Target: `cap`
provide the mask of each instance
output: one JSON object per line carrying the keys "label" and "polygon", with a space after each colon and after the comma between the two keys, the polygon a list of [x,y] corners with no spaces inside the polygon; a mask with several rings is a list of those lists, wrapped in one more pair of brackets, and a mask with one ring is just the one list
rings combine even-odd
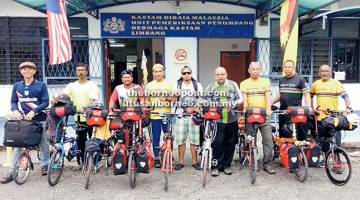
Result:
{"label": "cap", "polygon": [[190,71],[191,73],[192,71],[192,69],[190,67],[186,66],[185,66],[181,69],[181,73],[185,71],[186,70]]}
{"label": "cap", "polygon": [[164,70],[164,66],[160,64],[155,64],[154,66],[153,64],[152,70],[156,69],[157,68],[162,68],[160,69]]}
{"label": "cap", "polygon": [[35,69],[36,71],[37,68],[35,64],[31,62],[24,62],[19,65],[19,69],[21,69],[25,67],[29,67]]}
{"label": "cap", "polygon": [[121,72],[121,78],[125,75],[127,74],[131,76],[133,76],[133,73],[129,70],[125,70]]}

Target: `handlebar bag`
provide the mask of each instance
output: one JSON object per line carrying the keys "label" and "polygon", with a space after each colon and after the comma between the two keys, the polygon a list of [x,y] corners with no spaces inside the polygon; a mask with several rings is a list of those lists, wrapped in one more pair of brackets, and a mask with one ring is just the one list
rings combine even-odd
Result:
{"label": "handlebar bag", "polygon": [[10,120],[5,123],[4,132],[5,132],[4,139],[4,145],[10,147],[33,147],[39,145],[41,138],[43,130],[42,124],[40,122],[28,120]]}

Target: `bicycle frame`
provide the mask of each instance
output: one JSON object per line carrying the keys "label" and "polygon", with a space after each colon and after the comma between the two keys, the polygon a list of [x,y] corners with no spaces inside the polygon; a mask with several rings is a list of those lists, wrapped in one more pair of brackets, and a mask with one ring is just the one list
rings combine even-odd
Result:
{"label": "bicycle frame", "polygon": [[161,147],[160,156],[160,157],[162,160],[162,164],[161,171],[165,173],[167,171],[166,166],[166,162],[164,162],[169,155],[170,162],[169,160],[170,166],[170,173],[173,173],[174,169],[173,164],[173,155],[172,151],[173,147],[173,138],[174,140],[172,133],[172,120],[175,115],[176,117],[176,114],[169,114],[165,113],[163,119],[163,123],[165,123],[168,125],[168,129],[166,133],[164,134],[163,141],[164,142]]}
{"label": "bicycle frame", "polygon": [[200,165],[202,169],[204,165],[205,156],[204,152],[207,150],[209,153],[209,157],[207,166],[210,171],[212,165],[216,166],[217,165],[217,161],[216,160],[212,160],[212,149],[211,145],[213,141],[216,136],[216,132],[217,126],[215,120],[205,120],[205,126],[204,137],[205,139],[203,143],[202,150],[201,162]]}

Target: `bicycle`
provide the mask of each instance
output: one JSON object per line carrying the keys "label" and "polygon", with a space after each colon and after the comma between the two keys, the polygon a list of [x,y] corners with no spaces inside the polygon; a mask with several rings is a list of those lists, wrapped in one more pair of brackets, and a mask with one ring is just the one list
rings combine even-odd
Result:
{"label": "bicycle", "polygon": [[219,115],[220,111],[218,108],[214,107],[209,107],[211,108],[204,108],[204,111],[203,115],[205,127],[204,136],[204,140],[203,144],[201,148],[202,152],[201,153],[201,161],[200,165],[203,171],[202,178],[202,186],[205,187],[206,185],[206,180],[208,171],[210,170],[212,165],[215,166],[217,165],[216,160],[212,160],[212,149],[211,145],[214,140],[216,136],[217,126],[216,121],[220,120],[221,116]]}
{"label": "bicycle", "polygon": [[[139,171],[137,161],[139,159],[137,153],[140,147],[144,147],[146,139],[143,133],[143,121],[142,115],[143,113],[140,107],[123,107],[120,109],[112,109],[114,113],[119,113],[121,121],[125,123],[129,128],[129,133],[130,137],[131,145],[127,147],[128,162],[127,165],[127,173],[129,185],[130,188],[133,189],[137,186],[137,178]],[[144,112],[151,111],[148,109],[143,109]],[[147,166],[153,165],[151,161]],[[116,116],[111,115],[113,117],[117,117]],[[150,168],[153,166],[149,167]]]}
{"label": "bicycle", "polygon": [[[328,123],[331,125],[328,130],[330,134],[330,138],[318,138],[317,141],[321,143],[329,143],[330,147],[329,151],[325,153],[325,168],[326,174],[330,181],[337,186],[341,186],[347,184],[350,180],[352,176],[352,164],[351,159],[347,152],[336,144],[336,130],[353,130],[357,128],[357,125],[349,122],[349,127],[345,129],[337,127],[340,126],[341,121],[340,121],[343,116],[341,112],[338,112],[330,110],[325,111],[321,111],[328,117],[323,120],[327,121],[329,119],[334,121]],[[318,122],[317,120],[318,116],[318,112],[315,112],[315,132],[318,136]],[[336,121],[339,121],[337,126],[335,120]],[[343,175],[345,177],[339,177]],[[316,111],[320,111],[319,109]]]}
{"label": "bicycle", "polygon": [[[246,113],[238,111],[236,112],[240,114],[239,123],[238,140],[237,151],[239,155],[240,166],[239,169],[240,171],[244,165],[246,161],[248,161],[248,165],[250,172],[250,180],[251,184],[255,184],[258,170],[258,151],[256,143],[256,139],[255,135],[247,134],[247,128],[250,128],[256,131],[258,130],[258,125],[265,123],[266,113],[265,109],[255,108],[248,108]],[[248,127],[245,125],[248,124]]]}
{"label": "bicycle", "polygon": [[[297,153],[296,157],[291,157],[291,159],[280,156],[284,162],[290,161],[294,165],[290,172],[294,171],[295,177],[298,181],[303,182],[307,180],[308,174],[308,164],[306,156],[304,152],[308,145],[309,145],[307,141],[298,141],[297,139],[296,124],[301,123],[306,123],[307,120],[308,108],[299,106],[300,107],[290,107],[286,110],[277,110],[277,107],[273,107],[275,129],[273,132],[274,151],[274,155],[279,154],[279,148],[283,145],[291,145],[297,148]],[[280,138],[278,130],[278,115],[285,115],[290,118],[292,133],[292,138]]]}
{"label": "bicycle", "polygon": [[173,118],[178,116],[178,114],[172,113],[151,112],[151,114],[159,114],[162,119],[162,123],[169,125],[167,129],[164,133],[163,139],[163,143],[159,149],[160,149],[159,155],[160,157],[161,166],[161,170],[164,174],[165,181],[164,184],[164,190],[168,192],[168,181],[170,173],[172,174],[174,170],[173,161],[173,151],[172,153],[173,147],[173,142],[174,138],[172,134],[172,120]]}
{"label": "bicycle", "polygon": [[93,137],[89,139],[86,143],[85,152],[85,159],[82,171],[85,176],[85,189],[89,189],[91,177],[91,174],[96,174],[101,166],[102,157],[106,157],[106,170],[108,175],[108,168],[110,167],[109,163],[109,159],[111,154],[111,142],[115,139],[111,136],[110,138],[102,140],[96,138],[96,128],[104,126],[106,123],[107,115],[107,111],[104,109],[102,104],[98,103],[94,103],[85,109],[85,113],[87,121],[86,122],[87,126],[92,126],[92,135]]}
{"label": "bicycle", "polygon": [[[48,184],[51,186],[55,186],[59,181],[61,177],[64,167],[64,158],[66,157],[69,162],[73,157],[77,157],[78,164],[80,164],[80,153],[77,147],[76,143],[76,139],[72,137],[68,138],[66,137],[68,124],[68,116],[64,116],[59,120],[57,125],[53,142],[52,142],[55,149],[56,150],[52,153],[48,167],[48,172],[47,176]],[[79,111],[76,125],[73,126],[77,130],[86,128],[88,127],[79,123],[80,122]],[[68,144],[71,146],[67,151],[66,144]]]}

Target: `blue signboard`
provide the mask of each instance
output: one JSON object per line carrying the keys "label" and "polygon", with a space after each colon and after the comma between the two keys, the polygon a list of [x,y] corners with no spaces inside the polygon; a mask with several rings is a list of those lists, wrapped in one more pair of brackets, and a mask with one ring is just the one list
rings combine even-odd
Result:
{"label": "blue signboard", "polygon": [[252,38],[254,35],[255,19],[255,15],[251,14],[180,14],[182,15],[173,14],[135,13],[101,13],[100,17],[101,27],[101,37],[125,37],[138,38],[149,37],[153,38],[162,37],[188,37],[211,38]]}

